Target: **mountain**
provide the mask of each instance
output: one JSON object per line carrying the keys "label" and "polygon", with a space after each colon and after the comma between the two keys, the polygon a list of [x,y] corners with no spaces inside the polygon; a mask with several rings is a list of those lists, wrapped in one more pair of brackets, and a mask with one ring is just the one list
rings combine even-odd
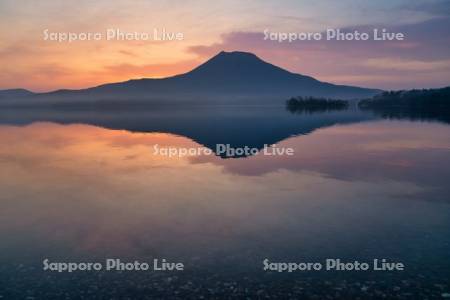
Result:
{"label": "mountain", "polygon": [[216,96],[225,95],[248,96],[267,96],[281,98],[292,96],[317,96],[335,98],[354,98],[369,97],[381,92],[378,90],[361,88],[357,87],[338,85],[322,82],[308,76],[292,73],[262,60],[252,53],[240,52],[222,52],[218,54],[198,67],[187,73],[163,79],[142,79],[104,85],[86,90],[94,94],[133,94],[159,96],[173,95],[184,96]]}
{"label": "mountain", "polygon": [[0,98],[17,98],[29,96],[34,95],[34,93],[28,90],[24,89],[7,89],[5,90],[0,90]]}
{"label": "mountain", "polygon": [[298,96],[311,96],[348,99],[365,98],[378,94],[380,90],[332,84],[319,81],[311,77],[290,72],[262,60],[252,53],[242,52],[227,52],[223,51],[189,72],[171,77],[159,79],[140,79],[101,85],[96,87],[80,90],[58,90],[53,92],[39,94],[39,98],[58,100],[58,104],[78,101],[97,104],[102,101],[118,100],[115,104],[125,105],[124,98],[128,105],[132,99],[144,103],[169,103],[195,101],[211,103],[218,102],[224,102],[249,103],[251,98],[256,103],[283,103],[287,97]]}

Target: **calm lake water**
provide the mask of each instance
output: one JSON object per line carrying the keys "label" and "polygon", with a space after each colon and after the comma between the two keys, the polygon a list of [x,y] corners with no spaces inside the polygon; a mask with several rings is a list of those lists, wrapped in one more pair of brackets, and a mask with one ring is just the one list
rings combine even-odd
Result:
{"label": "calm lake water", "polygon": [[[296,115],[279,108],[209,107],[190,111],[180,109],[151,112],[131,112],[92,114],[78,112],[59,114],[48,111],[3,111],[0,116],[0,295],[5,299],[80,299],[100,294],[102,299],[146,298],[213,299],[227,297],[258,299],[273,298],[346,298],[379,299],[383,297],[406,299],[443,298],[450,292],[450,128],[446,123],[380,119],[357,110]],[[86,272],[62,273],[42,271],[42,261],[46,258],[56,262],[101,261],[110,258],[151,262],[154,257],[185,263],[185,272]],[[313,271],[282,273],[263,271],[265,258],[275,262],[323,262],[328,258],[365,262],[383,258],[405,264],[405,271]],[[256,156],[224,158],[213,155],[170,157],[154,154],[154,145],[177,148],[210,147],[217,143],[260,148],[265,144],[294,148],[294,156]]]}

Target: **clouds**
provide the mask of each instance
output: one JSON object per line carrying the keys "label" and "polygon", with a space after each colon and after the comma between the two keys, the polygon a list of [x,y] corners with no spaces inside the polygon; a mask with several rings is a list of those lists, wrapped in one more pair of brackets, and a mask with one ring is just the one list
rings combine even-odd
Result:
{"label": "clouds", "polygon": [[182,70],[186,72],[192,69],[197,65],[198,65],[199,61],[195,60],[187,60],[173,63],[151,64],[142,65],[124,64],[119,64],[107,66],[102,70],[104,71],[99,71],[98,74],[109,75],[115,74],[124,76],[128,76],[136,78],[149,76],[147,74],[152,74],[154,78],[159,77],[167,77],[178,73]]}
{"label": "clouds", "polygon": [[[3,72],[0,76],[0,88],[24,87],[40,91],[62,88],[78,88],[142,77],[163,77],[185,72],[223,50],[237,50],[254,52],[264,59],[289,70],[313,76],[325,81],[389,89],[420,87],[433,87],[447,85],[450,42],[449,2],[440,0],[420,1],[399,0],[364,2],[352,0],[334,1],[294,1],[286,0],[281,2],[261,1],[170,1],[138,1],[131,6],[124,0],[91,2],[82,0],[77,3],[46,1],[20,3],[7,0],[0,3],[0,63],[3,67]],[[375,27],[405,33],[407,39],[402,42],[312,42],[278,43],[263,40],[263,30],[295,32],[320,31],[330,28],[369,30]],[[101,32],[111,27],[127,31],[148,32],[155,28],[165,28],[170,31],[183,32],[185,40],[177,42],[92,41],[67,44],[42,41],[42,31],[47,28],[52,31],[71,32]]]}
{"label": "clouds", "polygon": [[413,60],[400,59],[382,58],[374,58],[372,59],[368,59],[365,63],[365,65],[371,68],[378,69],[387,70],[410,71],[420,72],[431,71],[450,71],[450,59],[444,60],[429,61]]}
{"label": "clouds", "polygon": [[234,32],[221,35],[221,42],[215,43],[208,46],[200,45],[190,47],[189,51],[203,57],[211,56],[221,50],[230,51],[238,49],[244,51],[254,52],[266,60],[295,72],[313,76],[323,80],[344,84],[357,84],[372,87],[391,89],[423,87],[436,87],[449,85],[450,71],[449,65],[450,59],[450,18],[437,18],[414,24],[407,24],[395,26],[356,26],[342,29],[342,31],[349,31],[372,32],[374,28],[386,28],[390,31],[404,33],[406,37],[404,41],[328,41],[324,39],[317,41],[296,41],[291,43],[265,40],[263,32]]}

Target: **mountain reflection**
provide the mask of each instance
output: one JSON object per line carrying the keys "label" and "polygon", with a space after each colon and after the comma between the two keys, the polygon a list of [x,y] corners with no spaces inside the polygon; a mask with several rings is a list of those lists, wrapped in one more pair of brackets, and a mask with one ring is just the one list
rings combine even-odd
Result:
{"label": "mountain reflection", "polygon": [[446,183],[450,173],[450,128],[444,125],[435,123],[418,123],[406,121],[375,121],[348,125],[336,126],[317,130],[311,135],[290,138],[278,144],[277,147],[287,147],[295,149],[295,156],[272,156],[256,155],[245,159],[219,160],[209,157],[201,156],[192,158],[192,163],[204,163],[209,162],[223,166],[226,171],[236,174],[250,176],[256,176],[286,170],[297,172],[303,171],[319,173],[324,176],[346,181],[385,182],[407,182],[413,185],[397,194],[398,197],[408,197],[425,198],[429,200],[446,201],[450,189]]}
{"label": "mountain reflection", "polygon": [[[344,110],[318,110],[297,111],[293,114],[286,110],[285,106],[238,106],[228,105],[224,106],[216,105],[181,106],[160,106],[142,110],[137,109],[111,110],[100,111],[39,109],[0,109],[0,124],[24,125],[43,121],[64,124],[87,124],[112,129],[128,130],[134,132],[161,132],[184,136],[195,141],[199,144],[215,151],[218,144],[228,145],[233,148],[242,148],[246,147],[261,149],[266,145],[273,145],[294,136],[310,134],[316,130],[336,125],[349,124],[385,118],[391,118],[411,120],[418,120],[417,116],[404,111],[400,114],[382,114],[368,110],[360,110],[353,106]],[[442,121],[442,117],[434,119],[429,114],[424,118],[419,118],[419,120],[431,120]]]}
{"label": "mountain reflection", "polygon": [[286,111],[284,105],[278,106],[200,106],[188,107],[167,106],[157,107],[150,110],[90,111],[33,110],[22,109],[0,110],[0,124],[11,124],[20,125],[43,121],[65,124],[83,123],[113,129],[121,129],[136,132],[164,132],[187,137],[215,151],[217,144],[228,144],[234,148],[242,148],[246,146],[262,150],[265,144],[274,144],[292,136],[308,134],[319,128],[331,126],[338,124],[346,124],[368,120],[377,118],[370,113],[356,110],[338,111],[323,113],[313,113],[306,115],[293,115]]}
{"label": "mountain reflection", "polygon": [[415,123],[403,121],[376,121],[347,125],[335,126],[317,130],[312,135],[292,137],[281,142],[276,146],[294,149],[294,156],[260,154],[245,158],[223,159],[215,155],[177,156],[172,157],[155,152],[154,146],[179,149],[202,148],[200,144],[188,138],[164,133],[134,133],[122,130],[110,130],[87,125],[59,125],[51,123],[35,123],[26,127],[0,126],[0,136],[2,143],[0,160],[6,165],[26,166],[30,168],[45,165],[56,169],[48,174],[58,173],[63,167],[73,167],[72,174],[95,172],[125,174],[159,168],[171,168],[175,166],[216,166],[229,173],[241,176],[259,176],[280,172],[312,172],[327,177],[345,181],[384,182],[397,182],[413,184],[410,188],[395,192],[398,197],[422,197],[425,192],[430,200],[444,200],[450,191],[446,182],[450,174],[450,128],[443,125],[428,123]]}

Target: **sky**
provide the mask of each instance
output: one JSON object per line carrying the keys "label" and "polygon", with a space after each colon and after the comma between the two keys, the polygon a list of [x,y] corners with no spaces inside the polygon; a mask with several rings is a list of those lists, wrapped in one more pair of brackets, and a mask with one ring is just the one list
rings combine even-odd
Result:
{"label": "sky", "polygon": [[[204,0],[162,1],[126,0],[30,1],[1,0],[0,8],[0,89],[23,88],[41,92],[64,88],[76,89],[137,78],[160,78],[187,72],[221,51],[246,51],[254,53],[264,60],[296,73],[312,76],[320,80],[334,83],[386,89],[429,88],[447,86],[450,82],[450,1],[444,0],[418,1],[414,0],[364,1],[353,0],[331,1],[255,1],[208,1]],[[306,32],[323,32],[328,29],[340,29],[344,31],[372,32],[374,28],[403,33],[406,38],[402,41],[338,41],[332,40],[281,42],[264,39],[264,31],[293,33]],[[106,40],[107,28],[116,28],[124,32],[143,32],[153,34],[153,30],[181,33],[184,39],[168,41],[140,40]],[[62,42],[45,39],[45,29],[49,33],[103,33],[101,40]]]}

